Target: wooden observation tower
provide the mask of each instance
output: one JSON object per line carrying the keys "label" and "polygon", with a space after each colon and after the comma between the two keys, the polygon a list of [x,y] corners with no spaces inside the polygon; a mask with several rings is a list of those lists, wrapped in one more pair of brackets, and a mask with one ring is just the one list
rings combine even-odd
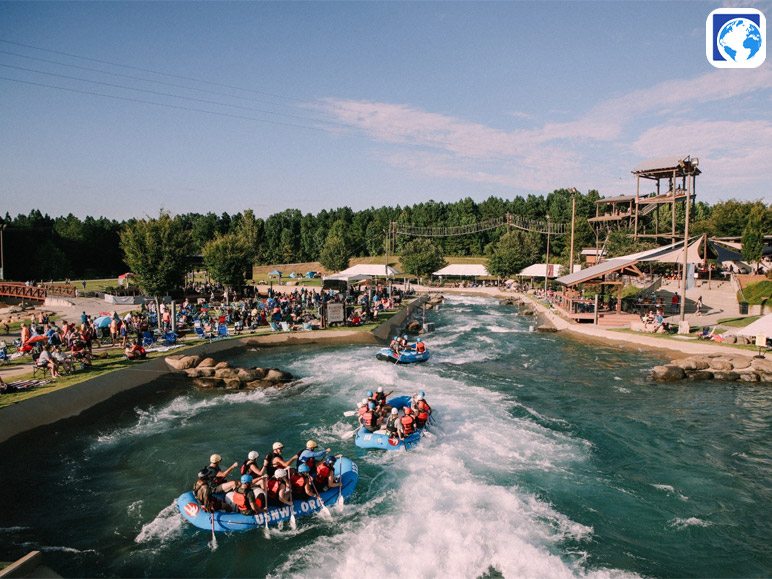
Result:
{"label": "wooden observation tower", "polygon": [[[642,238],[658,238],[669,237],[673,243],[681,236],[676,231],[676,205],[685,201],[687,213],[696,195],[695,188],[696,176],[700,174],[698,158],[689,155],[654,159],[642,163],[632,171],[636,179],[636,191],[635,195],[602,198],[596,201],[596,216],[588,220],[599,235],[599,230],[604,229],[609,232],[613,229],[630,229],[635,239]],[[670,228],[666,223],[660,223],[662,212],[658,210],[662,205],[669,206]]]}

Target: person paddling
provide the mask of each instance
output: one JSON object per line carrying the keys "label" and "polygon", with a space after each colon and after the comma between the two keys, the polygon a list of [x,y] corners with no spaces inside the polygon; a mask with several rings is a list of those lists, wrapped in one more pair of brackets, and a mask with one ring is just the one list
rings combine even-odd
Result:
{"label": "person paddling", "polygon": [[211,492],[215,493],[230,492],[236,488],[237,481],[227,481],[230,472],[238,466],[238,463],[236,462],[224,471],[220,470],[220,464],[223,458],[217,453],[210,455],[210,464],[202,470],[206,471],[206,479],[209,483]]}
{"label": "person paddling", "polygon": [[399,425],[399,414],[397,408],[392,408],[386,423],[385,427],[391,437],[394,438],[398,436],[399,432],[398,423]]}
{"label": "person paddling", "polygon": [[282,456],[282,452],[284,445],[280,442],[275,442],[272,446],[272,452],[266,455],[263,464],[266,474],[270,477],[275,475],[277,468],[286,469],[290,468],[292,463],[298,458],[299,454],[292,456],[289,460],[285,460]]}
{"label": "person paddling", "polygon": [[292,494],[293,498],[308,498],[318,496],[314,488],[312,474],[307,464],[300,464],[298,467],[297,474],[291,475],[290,476],[292,487]]}
{"label": "person paddling", "polygon": [[401,435],[404,437],[408,437],[415,432],[416,428],[415,417],[414,419],[412,408],[408,407],[404,407],[404,415],[400,419],[399,423]]}
{"label": "person paddling", "polygon": [[416,398],[416,424],[417,428],[423,428],[428,421],[431,415],[432,409],[426,401],[423,395],[419,393],[419,394]]}
{"label": "person paddling", "polygon": [[267,477],[266,472],[266,466],[264,465],[260,468],[258,468],[257,463],[259,457],[259,453],[253,450],[248,453],[247,459],[242,464],[240,469],[241,475],[249,475],[253,477],[253,482],[252,486],[255,487],[264,488],[264,482]]}
{"label": "person paddling", "polygon": [[275,470],[274,477],[268,480],[266,489],[269,499],[289,505],[292,503],[291,496],[291,491],[288,482],[288,472],[286,469],[280,468]]}
{"label": "person paddling", "polygon": [[239,486],[235,490],[231,499],[236,508],[238,513],[246,515],[253,515],[260,511],[265,510],[265,506],[261,499],[256,498],[252,490],[253,477],[249,475],[242,475]]}
{"label": "person paddling", "polygon": [[380,417],[376,411],[375,402],[369,402],[367,411],[360,417],[360,423],[364,428],[370,432],[374,432],[379,429]]}
{"label": "person paddling", "polygon": [[323,463],[317,466],[317,470],[314,479],[315,487],[320,491],[341,486],[341,482],[335,478],[334,469],[334,465],[337,460],[335,456],[331,455],[326,457]]}
{"label": "person paddling", "polygon": [[311,472],[315,474],[317,462],[321,461],[330,451],[332,449],[329,448],[321,450],[316,450],[318,446],[314,440],[308,440],[306,444],[306,449],[299,454],[298,461],[298,468],[304,464],[308,466]]}

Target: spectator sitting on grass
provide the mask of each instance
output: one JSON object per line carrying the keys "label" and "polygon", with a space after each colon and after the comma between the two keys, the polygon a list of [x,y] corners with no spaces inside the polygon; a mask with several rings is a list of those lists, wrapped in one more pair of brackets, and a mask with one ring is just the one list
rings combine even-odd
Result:
{"label": "spectator sitting on grass", "polygon": [[131,344],[127,345],[124,351],[127,359],[131,360],[142,359],[146,358],[146,352],[142,345],[142,341],[138,340]]}

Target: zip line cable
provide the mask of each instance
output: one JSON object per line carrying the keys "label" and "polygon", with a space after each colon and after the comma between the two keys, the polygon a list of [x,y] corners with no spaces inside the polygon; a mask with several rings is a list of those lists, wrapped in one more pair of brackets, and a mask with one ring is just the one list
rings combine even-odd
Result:
{"label": "zip line cable", "polygon": [[288,106],[284,103],[280,103],[273,101],[257,99],[253,97],[247,97],[180,84],[146,78],[139,76],[118,73],[91,67],[84,66],[48,59],[30,56],[19,53],[4,50],[0,50],[0,54],[4,54],[10,56],[71,68],[122,78],[176,88],[195,91],[240,100],[280,106]]}
{"label": "zip line cable", "polygon": [[266,119],[261,119],[244,115],[222,112],[170,104],[129,97],[119,96],[72,88],[0,76],[0,80],[4,80],[12,82],[47,88],[51,88],[72,93],[103,97],[118,100],[152,105],[179,110],[202,113],[243,120],[248,120],[257,122],[305,129],[328,133],[329,131],[323,128]]}
{"label": "zip line cable", "polygon": [[298,102],[289,97],[268,92],[220,83],[213,81],[180,75],[129,65],[78,55],[61,51],[53,50],[0,38],[0,42],[41,51],[102,64],[135,70],[152,74],[207,84],[241,91],[267,95],[282,99]]}
{"label": "zip line cable", "polygon": [[115,88],[145,93],[159,96],[175,98],[212,105],[229,107],[248,111],[300,119],[307,121],[330,124],[336,125],[340,127],[348,127],[348,125],[341,123],[286,113],[280,113],[258,108],[220,102],[211,100],[173,94],[147,89],[136,88],[124,85],[93,80],[50,72],[33,69],[0,63],[0,67],[49,76]]}

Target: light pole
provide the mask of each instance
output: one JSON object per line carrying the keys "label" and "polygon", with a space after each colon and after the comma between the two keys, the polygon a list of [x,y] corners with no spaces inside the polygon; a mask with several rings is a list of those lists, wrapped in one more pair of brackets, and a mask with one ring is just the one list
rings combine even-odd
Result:
{"label": "light pole", "polygon": [[3,233],[7,226],[8,225],[5,223],[0,224],[0,280],[5,280],[4,273],[4,256],[3,237]]}
{"label": "light pole", "polygon": [[572,210],[571,233],[570,249],[569,266],[569,274],[573,273],[574,257],[574,249],[575,227],[576,196],[578,192],[573,186],[570,191],[572,192]]}
{"label": "light pole", "polygon": [[550,217],[547,213],[547,245],[546,252],[545,275],[545,298],[547,297],[548,285],[549,262],[550,246]]}
{"label": "light pole", "polygon": [[689,231],[690,219],[690,205],[693,189],[696,169],[699,163],[699,158],[691,158],[684,164],[687,171],[687,187],[685,209],[685,218],[684,241],[681,288],[682,292],[680,306],[680,320],[682,323],[685,319],[685,310],[687,282],[688,258]]}

